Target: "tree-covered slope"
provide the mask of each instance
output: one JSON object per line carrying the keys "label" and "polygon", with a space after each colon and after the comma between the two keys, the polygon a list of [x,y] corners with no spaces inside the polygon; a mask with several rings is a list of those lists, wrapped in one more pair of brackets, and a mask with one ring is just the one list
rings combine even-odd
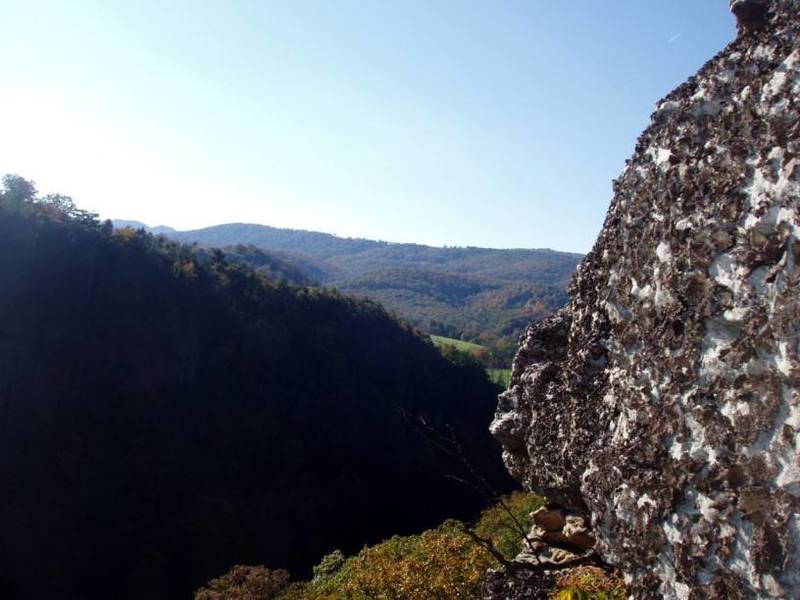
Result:
{"label": "tree-covered slope", "polygon": [[565,304],[568,297],[563,287],[552,285],[511,283],[474,275],[464,276],[433,271],[404,269],[387,269],[336,282],[337,288],[348,294],[371,298],[402,317],[406,321],[428,333],[466,339],[496,346],[497,339],[505,337],[514,338],[530,322],[547,316]]}
{"label": "tree-covered slope", "polygon": [[276,228],[262,225],[233,223],[214,226],[198,230],[174,232],[168,234],[174,239],[185,242],[196,242],[206,246],[222,247],[238,244],[252,245],[264,249],[296,253],[324,260],[335,267],[346,270],[349,277],[390,268],[440,269],[443,273],[484,276],[490,276],[496,280],[510,282],[533,278],[543,284],[564,285],[568,280],[582,255],[543,249],[499,249],[468,247],[433,247],[419,244],[393,243],[356,238],[343,238],[320,232]]}
{"label": "tree-covered slope", "polygon": [[369,302],[349,299],[332,292],[273,283],[214,252],[199,252],[129,228],[114,232],[61,197],[36,198],[34,188],[18,178],[7,178],[0,202],[0,598],[181,598],[232,564],[268,564],[302,574],[334,546],[350,552],[386,536],[430,527],[445,517],[470,517],[486,500],[456,479],[467,477],[459,461],[444,452],[426,430],[453,431],[473,464],[501,490],[507,485],[498,450],[486,431],[497,391],[479,368],[459,367],[449,362],[428,342]]}

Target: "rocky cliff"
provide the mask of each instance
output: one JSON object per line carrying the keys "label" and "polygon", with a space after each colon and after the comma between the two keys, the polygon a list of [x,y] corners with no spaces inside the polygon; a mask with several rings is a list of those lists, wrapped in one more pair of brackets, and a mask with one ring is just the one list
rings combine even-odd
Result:
{"label": "rocky cliff", "polygon": [[[527,329],[515,360],[510,390],[501,396],[492,430],[503,445],[506,467],[526,488],[544,493],[552,500],[550,510],[586,519],[596,540],[594,559],[622,569],[634,598],[800,598],[800,347],[800,23],[800,0],[736,0],[731,7],[740,25],[738,38],[660,103],[614,188],[615,194],[600,235],[572,282],[572,300],[562,312]],[[487,586],[487,597],[545,597],[532,591],[550,568],[541,528],[523,562],[533,566],[528,575],[495,573]],[[568,540],[554,545],[574,551],[571,561],[586,559]]]}

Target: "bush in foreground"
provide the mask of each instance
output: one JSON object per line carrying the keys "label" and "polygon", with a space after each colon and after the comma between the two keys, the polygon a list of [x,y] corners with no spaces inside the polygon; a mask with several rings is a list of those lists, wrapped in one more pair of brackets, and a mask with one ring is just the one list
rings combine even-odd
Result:
{"label": "bush in foreground", "polygon": [[271,570],[262,566],[249,566],[237,565],[224,575],[214,579],[196,592],[194,596],[195,600],[272,600],[278,598],[280,593],[287,588],[289,581],[289,573],[283,569]]}
{"label": "bush in foreground", "polygon": [[[458,521],[448,520],[438,527],[413,536],[395,536],[381,543],[364,548],[355,556],[347,558],[337,550],[325,556],[313,570],[314,576],[311,581],[289,584],[280,571],[271,571],[263,567],[236,567],[227,574],[214,580],[196,593],[195,600],[213,600],[224,598],[255,600],[369,600],[377,598],[385,600],[464,600],[478,596],[487,570],[500,566],[499,560]],[[530,512],[542,505],[544,500],[537,495],[515,492],[483,512],[473,531],[508,559],[513,558],[522,546],[520,528],[530,528]]]}
{"label": "bush in foreground", "polygon": [[475,527],[475,533],[482,538],[491,541],[494,548],[508,560],[515,558],[521,551],[524,538],[530,530],[533,523],[530,514],[546,504],[544,498],[539,495],[515,491],[490,508],[484,510],[479,521]]}
{"label": "bush in foreground", "polygon": [[[488,569],[498,568],[501,561],[487,548],[489,544],[507,560],[513,559],[521,550],[523,533],[531,528],[531,513],[545,503],[542,497],[521,492],[515,492],[483,512],[479,520],[469,533],[464,523],[450,519],[436,528],[413,536],[395,536],[376,545],[365,547],[355,556],[347,557],[338,549],[325,556],[313,570],[314,576],[311,581],[290,583],[282,571],[271,571],[263,567],[236,567],[227,574],[214,580],[196,593],[195,600],[335,600],[466,600],[478,598]],[[559,578],[551,600],[623,600],[626,596],[624,584],[620,578],[595,567],[581,567],[564,572]],[[263,582],[275,583],[273,588]]]}
{"label": "bush in foreground", "polygon": [[618,575],[610,575],[601,569],[590,566],[583,566],[565,572],[557,581],[557,590],[553,596],[554,600],[626,600],[627,592],[622,578]]}

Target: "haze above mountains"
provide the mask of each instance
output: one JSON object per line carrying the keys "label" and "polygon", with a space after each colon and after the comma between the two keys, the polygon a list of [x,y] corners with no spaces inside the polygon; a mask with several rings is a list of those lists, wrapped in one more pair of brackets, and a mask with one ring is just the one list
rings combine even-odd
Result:
{"label": "haze above mountains", "polygon": [[178,231],[167,226],[150,227],[138,221],[114,220],[115,227],[140,228],[181,242],[221,248],[236,262],[264,272],[272,278],[299,285],[317,284],[338,289],[343,293],[366,297],[380,303],[423,331],[493,345],[500,340],[513,341],[526,324],[558,309],[566,302],[566,286],[582,255],[545,249],[499,249],[468,247],[434,247],[417,244],[387,242],[356,238],[342,238],[325,233],[240,223],[223,224],[191,231]]}

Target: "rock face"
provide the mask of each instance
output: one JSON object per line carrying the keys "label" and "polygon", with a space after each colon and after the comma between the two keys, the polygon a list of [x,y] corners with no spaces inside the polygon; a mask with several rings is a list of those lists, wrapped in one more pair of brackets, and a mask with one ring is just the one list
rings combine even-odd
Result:
{"label": "rock face", "polygon": [[[615,195],[594,248],[581,264],[571,287],[572,300],[563,311],[527,329],[514,364],[510,390],[501,396],[492,432],[503,445],[507,469],[529,489],[543,493],[568,512],[589,516],[601,559],[623,570],[634,598],[800,598],[800,247],[800,0],[737,0],[732,7],[739,21],[739,37],[695,75],[660,102],[632,157],[614,186]],[[500,575],[493,573],[491,585],[501,590]]]}

